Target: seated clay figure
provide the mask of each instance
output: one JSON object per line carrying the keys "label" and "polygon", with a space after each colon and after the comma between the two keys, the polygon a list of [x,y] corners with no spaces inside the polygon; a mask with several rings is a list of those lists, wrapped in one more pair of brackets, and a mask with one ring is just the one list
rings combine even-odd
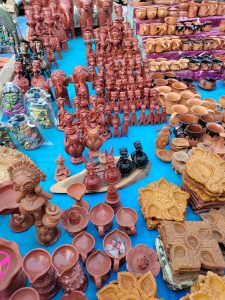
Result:
{"label": "seated clay figure", "polygon": [[134,165],[130,159],[128,157],[128,152],[127,148],[123,147],[124,148],[120,148],[120,157],[117,163],[117,167],[120,171],[122,177],[124,177],[129,176],[133,169],[134,169]]}
{"label": "seated clay figure", "polygon": [[145,168],[147,166],[148,162],[149,161],[147,156],[143,151],[142,145],[140,141],[136,141],[134,144],[136,151],[134,151],[131,155],[132,161],[138,169],[139,168]]}

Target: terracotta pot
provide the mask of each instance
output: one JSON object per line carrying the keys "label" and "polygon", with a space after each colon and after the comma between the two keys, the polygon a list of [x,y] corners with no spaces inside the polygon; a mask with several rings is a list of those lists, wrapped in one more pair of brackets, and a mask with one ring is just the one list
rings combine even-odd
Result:
{"label": "terracotta pot", "polygon": [[[131,241],[128,235],[124,232],[119,230],[120,229],[116,229],[106,235],[103,241],[103,247],[105,252],[113,261],[113,272],[118,272],[120,266],[125,260],[126,255],[131,246]],[[125,250],[124,253],[121,253],[117,256],[113,256],[107,249],[107,245],[111,245],[112,241],[114,240],[114,241],[118,239],[119,238],[123,240],[125,246]]]}
{"label": "terracotta pot", "polygon": [[191,146],[197,146],[197,144],[201,141],[202,135],[202,127],[200,125],[196,124],[192,124],[187,126],[185,131],[185,135],[188,139],[189,142]]}
{"label": "terracotta pot", "polygon": [[87,232],[85,231],[83,231],[77,235],[73,240],[72,243],[75,247],[79,253],[81,261],[84,263],[82,264],[86,264],[86,261],[89,255],[95,251],[95,238]]}
{"label": "terracotta pot", "polygon": [[152,6],[148,6],[150,7],[147,7],[147,18],[148,20],[152,20],[156,18],[157,14],[157,7]]}
{"label": "terracotta pot", "polygon": [[122,232],[123,231],[129,235],[136,235],[136,223],[138,219],[138,217],[137,212],[133,209],[131,208],[121,207],[117,213],[116,216],[116,220],[119,226],[119,228]]}
{"label": "terracotta pot", "polygon": [[196,105],[200,105],[202,104],[202,100],[201,100],[197,98],[190,98],[192,99],[188,99],[186,102],[188,108],[188,112],[191,113],[191,108]]}
{"label": "terracotta pot", "polygon": [[179,93],[186,90],[187,89],[187,85],[181,82],[176,82],[172,84],[172,92]]}
{"label": "terracotta pot", "polygon": [[136,18],[142,21],[143,19],[144,21],[147,15],[147,11],[146,8],[137,8],[135,11]]}
{"label": "terracotta pot", "polygon": [[179,115],[186,114],[188,112],[188,108],[186,106],[179,104],[177,105],[173,105],[171,109],[172,113],[170,118],[169,123],[173,125],[173,126],[177,126],[179,123]]}
{"label": "terracotta pot", "polygon": [[149,64],[149,68],[151,72],[159,71],[159,62],[152,62]]}
{"label": "terracotta pot", "polygon": [[176,73],[172,72],[166,72],[164,73],[165,79],[171,78],[175,79],[173,78],[176,78]]}
{"label": "terracotta pot", "polygon": [[193,106],[192,106],[191,110],[192,114],[196,117],[196,121],[198,121],[201,116],[206,115],[208,114],[208,110],[204,107],[200,105],[195,105]]}
{"label": "terracotta pot", "polygon": [[39,293],[38,295],[37,291],[32,288],[25,287],[25,288],[18,289],[17,291],[13,293],[13,295],[8,299],[11,300],[40,300]]}
{"label": "terracotta pot", "polygon": [[[165,94],[165,101],[166,109],[166,113],[170,115],[172,113],[172,109],[171,111],[173,105],[178,104],[180,103],[181,97],[178,93],[172,92]],[[160,93],[159,97],[161,95]]]}
{"label": "terracotta pot", "polygon": [[187,102],[189,99],[193,99],[195,96],[191,91],[187,90],[180,92],[181,98],[181,104],[185,105],[186,106],[187,106]]}
{"label": "terracotta pot", "polygon": [[220,125],[216,123],[208,123],[206,126],[206,133],[203,138],[203,142],[207,142],[212,143],[217,142],[219,140],[219,136],[221,132],[224,132],[224,128]]}
{"label": "terracotta pot", "polygon": [[111,264],[111,260],[108,255],[99,250],[89,256],[86,263],[86,268],[91,278],[95,283],[96,287],[96,289],[100,289],[103,283],[103,282],[107,280],[109,276],[112,263]]}
{"label": "terracotta pot", "polygon": [[62,300],[88,300],[88,299],[84,293],[80,291],[75,291],[70,294],[68,295],[64,295],[59,299]]}
{"label": "terracotta pot", "polygon": [[176,30],[176,25],[168,25],[167,28],[167,34],[170,35],[174,35]]}
{"label": "terracotta pot", "polygon": [[99,203],[91,209],[90,214],[90,220],[96,227],[98,231],[99,235],[103,237],[107,231],[109,231],[112,227],[112,223],[114,216],[114,212],[112,208],[108,205],[103,203]]}
{"label": "terracotta pot", "polygon": [[9,298],[14,292],[16,290],[23,287],[25,285],[26,277],[22,269],[22,257],[20,253],[18,245],[14,242],[9,241],[2,238],[0,238],[0,269],[1,273],[0,290],[0,300],[8,300]]}
{"label": "terracotta pot", "polygon": [[211,123],[215,121],[214,117],[210,115],[204,115],[200,117],[198,123],[202,126],[203,130],[203,134],[205,133],[206,129],[206,125],[209,123]]}

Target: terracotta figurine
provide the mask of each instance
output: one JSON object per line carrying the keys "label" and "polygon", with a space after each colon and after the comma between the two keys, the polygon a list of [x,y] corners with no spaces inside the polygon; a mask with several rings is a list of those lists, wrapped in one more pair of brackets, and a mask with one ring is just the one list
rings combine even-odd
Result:
{"label": "terracotta figurine", "polygon": [[70,171],[64,164],[65,160],[63,158],[61,154],[60,154],[57,159],[56,161],[57,165],[57,169],[56,169],[54,178],[57,182],[62,180],[70,176]]}

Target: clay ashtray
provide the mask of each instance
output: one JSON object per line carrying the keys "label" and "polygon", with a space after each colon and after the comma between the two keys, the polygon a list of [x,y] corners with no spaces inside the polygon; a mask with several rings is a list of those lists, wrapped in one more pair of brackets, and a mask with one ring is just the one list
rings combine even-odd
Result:
{"label": "clay ashtray", "polygon": [[13,295],[8,299],[11,300],[40,300],[40,299],[39,295],[35,289],[26,287],[24,288],[22,288],[13,293]]}
{"label": "clay ashtray", "polygon": [[139,244],[134,248],[130,248],[127,254],[126,259],[127,264],[126,266],[128,271],[132,273],[137,275],[140,274],[144,274],[148,272],[149,270],[155,276],[159,275],[160,269],[160,263],[159,263],[157,254],[154,250],[143,244]]}
{"label": "clay ashtray", "polygon": [[72,199],[76,200],[76,204],[85,208],[88,210],[89,209],[89,205],[87,201],[83,200],[82,199],[82,198],[86,192],[86,186],[84,184],[80,183],[75,183],[71,185],[67,188],[67,193]]}
{"label": "clay ashtray", "polygon": [[70,294],[68,295],[64,295],[59,299],[62,300],[88,300],[88,299],[84,293],[80,291],[75,291]]}
{"label": "clay ashtray", "polygon": [[173,151],[164,149],[156,149],[156,156],[161,160],[164,162],[171,162],[173,153]]}
{"label": "clay ashtray", "polygon": [[17,212],[19,204],[16,201],[17,198],[20,193],[20,192],[13,190],[13,186],[12,182],[8,181],[6,181],[1,183],[0,184],[0,214],[12,214],[16,212]]}
{"label": "clay ashtray", "polygon": [[114,216],[114,212],[112,208],[108,205],[103,203],[99,203],[91,209],[90,214],[90,220],[97,228],[100,236],[104,236],[105,234],[105,232],[109,231],[112,227],[112,223]]}
{"label": "clay ashtray", "polygon": [[137,213],[134,209],[126,207],[121,207],[117,213],[116,216],[116,220],[120,227],[120,231],[121,230],[125,232],[129,235],[135,235],[136,233],[136,225],[135,225],[138,219],[138,217]]}
{"label": "clay ashtray", "polygon": [[75,235],[79,233],[86,228],[89,221],[89,215],[87,209],[83,207],[76,205],[71,208],[64,211],[61,218],[61,223],[64,228],[70,235],[74,237]]}
{"label": "clay ashtray", "polygon": [[85,231],[83,231],[74,237],[72,243],[79,253],[81,260],[85,265],[88,256],[94,251],[95,245],[95,238],[90,234]]}
{"label": "clay ashtray", "polygon": [[118,229],[116,229],[111,232],[104,237],[103,244],[104,250],[107,254],[113,261],[113,270],[114,272],[118,272],[120,266],[124,260],[126,256],[128,251],[131,247],[131,241],[128,235],[124,232]]}

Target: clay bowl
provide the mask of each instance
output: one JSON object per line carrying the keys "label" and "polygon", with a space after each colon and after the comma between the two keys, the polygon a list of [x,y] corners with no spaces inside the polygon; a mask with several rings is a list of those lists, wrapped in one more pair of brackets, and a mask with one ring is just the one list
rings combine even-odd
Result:
{"label": "clay bowl", "polygon": [[164,79],[156,79],[154,80],[155,86],[167,86],[168,82],[168,80]]}
{"label": "clay bowl", "polygon": [[158,86],[157,88],[156,86],[156,91],[159,93],[167,93],[171,92],[171,87],[167,86]]}
{"label": "clay bowl", "polygon": [[40,299],[39,295],[35,289],[26,287],[24,288],[22,288],[13,293],[13,295],[8,299],[11,300],[40,300]]}
{"label": "clay bowl", "polygon": [[85,264],[88,256],[94,251],[95,245],[95,238],[90,234],[85,231],[83,231],[77,235],[73,240],[72,243],[79,253],[81,261]]}
{"label": "clay bowl", "polygon": [[100,289],[102,285],[102,283],[108,279],[112,263],[111,264],[111,259],[104,253],[102,251],[98,250],[89,256],[86,263],[86,268],[91,277],[91,278],[95,283],[97,289]]}
{"label": "clay bowl", "polygon": [[175,92],[180,93],[180,92],[185,90],[187,89],[187,85],[181,82],[177,81],[178,82],[174,82],[172,85],[172,91]]}
{"label": "clay bowl", "polygon": [[13,185],[11,181],[5,181],[1,183],[0,184],[0,214],[12,214],[16,212],[17,212],[19,204],[18,206],[18,203],[16,201],[17,198],[20,193],[20,192],[13,190]]}
{"label": "clay bowl", "polygon": [[73,237],[79,233],[87,227],[89,220],[89,215],[87,209],[83,207],[76,205],[71,208],[64,211],[61,218],[61,223],[65,230]]}
{"label": "clay bowl", "polygon": [[[124,232],[118,229],[116,229],[106,235],[103,241],[103,247],[105,252],[113,261],[113,272],[118,272],[120,266],[124,261],[128,251],[131,247],[131,241],[128,235]],[[125,251],[124,253],[120,253],[118,257],[116,257],[110,254],[108,250],[106,248],[108,244],[111,244],[112,240],[118,237],[120,238],[124,241],[125,247]]]}
{"label": "clay bowl", "polygon": [[109,231],[112,227],[112,223],[114,216],[114,212],[112,208],[108,205],[103,203],[99,203],[91,209],[90,214],[90,220],[97,228],[100,236],[104,236],[105,234],[105,232]]}
{"label": "clay bowl", "polygon": [[201,117],[201,116],[206,115],[208,114],[208,110],[204,107],[200,105],[195,105],[191,108],[191,112],[194,113],[192,114],[196,116],[197,120]]}
{"label": "clay bowl", "polygon": [[129,235],[135,235],[136,233],[136,227],[135,225],[138,219],[138,217],[137,213],[134,209],[127,207],[121,207],[118,211],[116,215],[116,220],[120,227],[119,227],[121,231],[123,231]]}
{"label": "clay bowl", "polygon": [[75,291],[73,292],[69,295],[64,295],[59,299],[62,300],[88,300],[88,299],[84,293],[80,291]]}
{"label": "clay bowl", "polygon": [[41,277],[46,274],[51,267],[51,255],[46,250],[39,248],[35,248],[37,249],[32,250],[26,254],[26,255],[23,259],[22,267],[24,272],[27,276],[31,283],[31,284]]}
{"label": "clay bowl", "polygon": [[59,277],[61,276],[65,273],[69,271],[74,268],[74,267],[78,261],[79,257],[79,254],[77,250],[74,246],[69,244],[65,244],[57,248],[52,254],[52,265],[56,272]]}

